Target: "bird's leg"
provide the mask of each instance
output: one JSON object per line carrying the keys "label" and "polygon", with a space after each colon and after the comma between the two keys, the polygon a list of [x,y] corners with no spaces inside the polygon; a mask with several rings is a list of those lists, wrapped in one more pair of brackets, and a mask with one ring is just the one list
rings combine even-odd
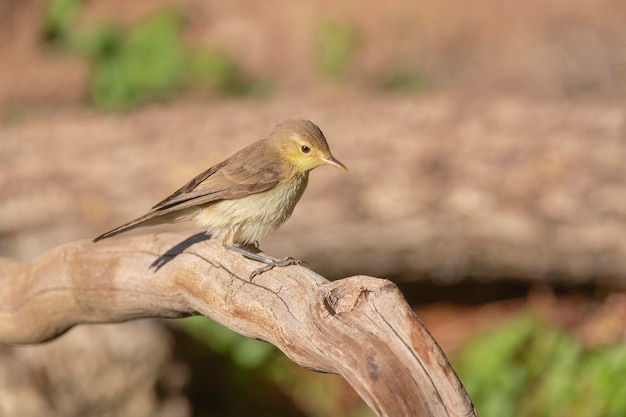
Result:
{"label": "bird's leg", "polygon": [[256,276],[268,271],[276,267],[282,267],[292,265],[298,265],[302,264],[302,261],[290,257],[286,257],[281,259],[273,259],[248,250],[242,247],[231,245],[226,245],[225,247],[230,250],[239,253],[249,259],[266,264],[266,265],[253,271],[250,277],[251,281]]}

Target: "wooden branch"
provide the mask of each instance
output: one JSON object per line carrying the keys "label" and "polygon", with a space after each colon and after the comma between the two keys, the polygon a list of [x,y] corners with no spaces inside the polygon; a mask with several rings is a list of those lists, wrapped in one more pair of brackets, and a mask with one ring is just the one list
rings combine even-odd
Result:
{"label": "wooden branch", "polygon": [[81,241],[68,244],[50,251],[28,265],[0,259],[0,343],[38,343],[54,338],[78,323],[116,322],[143,317],[180,317],[195,314],[206,315],[244,335],[271,342],[298,364],[313,370],[343,375],[379,416],[476,416],[475,411],[466,393],[439,347],[406,302],[395,284],[387,280],[363,276],[356,276],[332,282],[302,266],[276,268],[250,280],[249,275],[260,264],[245,259],[201,235],[160,234],[99,242]]}

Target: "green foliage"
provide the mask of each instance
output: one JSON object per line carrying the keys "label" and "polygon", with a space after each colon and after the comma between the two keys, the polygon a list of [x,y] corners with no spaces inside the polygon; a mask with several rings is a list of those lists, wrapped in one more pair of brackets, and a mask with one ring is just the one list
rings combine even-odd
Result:
{"label": "green foliage", "polygon": [[71,26],[76,19],[82,6],[82,0],[52,0],[47,3],[45,13],[46,17],[44,25],[44,34],[47,40],[54,44],[58,44],[62,45],[68,42],[68,39],[71,35]]}
{"label": "green foliage", "polygon": [[124,109],[147,101],[169,97],[179,89],[182,81],[185,56],[185,51],[179,36],[180,20],[177,15],[170,13],[162,13],[151,18],[133,28],[118,46],[95,56],[95,65],[91,87],[92,101],[96,106],[107,109]]}
{"label": "green foliage", "polygon": [[23,123],[28,117],[28,111],[27,107],[17,104],[11,104],[7,106],[3,121],[10,125],[18,125]]}
{"label": "green foliage", "polygon": [[336,375],[328,375],[313,373],[296,366],[285,357],[281,357],[273,361],[267,369],[268,378],[277,385],[300,405],[307,415],[312,417],[319,416],[373,417],[374,413],[362,402],[350,405],[346,398],[345,386],[342,378]]}
{"label": "green foliage", "polygon": [[[311,372],[296,365],[270,344],[242,336],[205,317],[198,316],[176,321],[176,325],[181,325],[185,333],[219,355],[230,359],[218,361],[228,376],[228,383],[233,384],[228,391],[236,393],[234,402],[239,401],[241,395],[251,401],[253,397],[261,396],[271,387],[278,390],[285,396],[286,402],[294,404],[299,411],[296,415],[318,416],[339,415],[349,417],[369,417],[374,415],[363,402],[354,398],[350,401],[346,399],[345,383],[340,376],[328,375]],[[270,415],[294,415],[286,407],[285,409]],[[211,363],[211,354],[207,351],[202,362]],[[223,380],[219,383],[224,384]]]}
{"label": "green foliage", "polygon": [[425,90],[431,87],[431,82],[422,74],[416,71],[399,71],[392,74],[383,80],[380,85],[380,88],[387,91],[398,92],[416,92]]}
{"label": "green foliage", "polygon": [[456,358],[455,367],[478,411],[482,417],[510,416],[555,417],[614,417],[626,415],[626,386],[623,382],[626,374],[626,346],[618,346],[592,350],[584,350],[577,341],[563,332],[550,327],[535,319],[526,317],[490,333],[476,338],[467,344]]}
{"label": "green foliage", "polygon": [[271,90],[270,84],[266,82],[252,82],[247,80],[241,69],[231,57],[224,53],[219,51],[196,50],[188,54],[188,63],[186,72],[188,83],[194,86],[209,90],[217,91],[231,95],[242,95],[260,97],[264,97],[270,94]]}
{"label": "green foliage", "polygon": [[351,24],[336,22],[329,22],[324,24],[319,32],[317,40],[317,65],[319,73],[325,78],[335,80],[339,80],[344,77],[358,48],[358,39],[356,30]]}
{"label": "green foliage", "polygon": [[93,70],[89,88],[91,102],[97,107],[109,110],[125,110],[146,102],[169,98],[185,89],[206,89],[232,95],[250,94],[257,95],[266,94],[269,90],[267,85],[253,83],[245,79],[240,69],[230,57],[219,51],[190,50],[183,42],[182,35],[183,18],[176,11],[163,11],[125,31],[110,25],[82,25],[79,18],[83,0],[51,0],[48,4],[46,16],[46,39],[57,49],[85,57],[91,61]]}
{"label": "green foliage", "polygon": [[211,349],[221,354],[229,356],[235,365],[244,369],[255,369],[260,367],[268,362],[274,350],[273,345],[257,340],[248,338],[240,335],[219,324],[214,321],[202,316],[197,316],[185,319],[181,322],[183,327],[188,334],[207,345]]}
{"label": "green foliage", "polygon": [[189,72],[193,80],[205,88],[219,90],[230,91],[228,90],[236,91],[239,69],[233,60],[225,54],[218,51],[196,51],[190,55],[190,63]]}

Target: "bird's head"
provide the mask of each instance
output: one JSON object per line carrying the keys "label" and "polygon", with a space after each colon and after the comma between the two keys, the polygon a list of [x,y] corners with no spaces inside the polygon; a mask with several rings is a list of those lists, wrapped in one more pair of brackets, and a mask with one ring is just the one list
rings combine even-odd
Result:
{"label": "bird's head", "polygon": [[281,156],[288,162],[299,172],[305,173],[321,165],[329,165],[337,168],[346,173],[348,170],[345,165],[333,157],[326,140],[320,129],[313,123],[307,120],[287,120],[277,125],[275,129],[270,136],[269,140],[276,146]]}

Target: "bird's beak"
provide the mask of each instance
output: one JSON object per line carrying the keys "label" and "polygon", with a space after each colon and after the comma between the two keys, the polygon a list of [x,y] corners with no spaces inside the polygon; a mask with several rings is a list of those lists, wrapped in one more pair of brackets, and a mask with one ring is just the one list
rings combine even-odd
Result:
{"label": "bird's beak", "polygon": [[323,162],[327,165],[329,165],[335,167],[340,170],[347,173],[348,171],[347,167],[342,163],[336,159],[331,155],[332,156],[321,158]]}

